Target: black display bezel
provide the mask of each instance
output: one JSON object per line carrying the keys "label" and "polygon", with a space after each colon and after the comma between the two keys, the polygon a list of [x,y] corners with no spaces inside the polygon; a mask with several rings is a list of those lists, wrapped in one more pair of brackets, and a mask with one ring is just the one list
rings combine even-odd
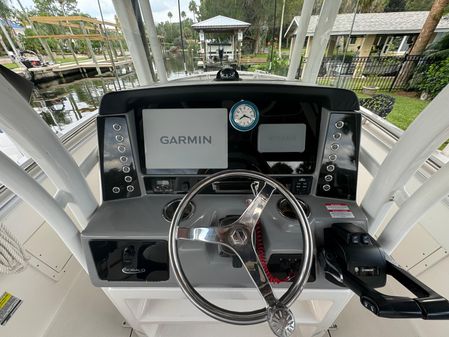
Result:
{"label": "black display bezel", "polygon": [[[226,99],[211,98],[207,99],[203,96],[194,95],[181,101],[177,101],[166,97],[159,97],[146,105],[135,110],[135,115],[141,169],[148,176],[196,176],[210,174],[212,170],[205,168],[199,169],[190,173],[180,173],[180,170],[148,170],[145,165],[144,130],[142,114],[144,109],[178,109],[187,108],[191,109],[220,108],[226,109],[228,114],[233,105],[244,98],[256,104],[261,112],[258,126],[247,132],[236,131],[228,122],[228,158],[237,153],[258,159],[263,164],[270,162],[305,162],[301,172],[288,172],[274,171],[267,166],[262,169],[263,173],[275,175],[293,175],[312,174],[316,167],[319,128],[321,120],[321,106],[316,102],[304,102],[299,100],[293,95],[289,93],[278,93],[274,98],[272,94],[269,98],[262,93],[253,93],[243,96],[238,92],[226,92]],[[300,123],[306,125],[306,149],[302,152],[268,153],[258,153],[257,148],[257,137],[258,127],[262,124],[282,124],[284,123]],[[249,147],[242,151],[242,145],[247,143]],[[286,113],[279,113],[283,108]],[[255,169],[251,166],[246,169]],[[293,114],[288,112],[296,110]]]}

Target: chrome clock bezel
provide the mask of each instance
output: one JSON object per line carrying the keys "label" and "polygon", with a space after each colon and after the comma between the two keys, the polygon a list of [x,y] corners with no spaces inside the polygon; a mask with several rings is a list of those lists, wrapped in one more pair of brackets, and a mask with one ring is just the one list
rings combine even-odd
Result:
{"label": "chrome clock bezel", "polygon": [[[233,105],[231,108],[229,115],[229,121],[233,128],[237,130],[237,131],[246,132],[251,130],[255,128],[259,121],[259,111],[256,105],[253,103],[249,101],[245,100],[241,100]],[[255,119],[254,120],[249,126],[245,127],[237,124],[234,120],[234,114],[238,107],[242,105],[244,104],[251,107],[254,111],[255,115]]]}

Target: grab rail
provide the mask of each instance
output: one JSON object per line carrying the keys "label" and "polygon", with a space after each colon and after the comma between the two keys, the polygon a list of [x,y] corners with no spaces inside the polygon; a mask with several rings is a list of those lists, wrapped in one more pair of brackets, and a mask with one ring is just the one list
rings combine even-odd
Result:
{"label": "grab rail", "polygon": [[[406,205],[416,206],[420,200],[427,198],[427,202],[422,202],[422,205],[429,205],[429,199],[434,203],[443,199],[449,192],[446,186],[446,191],[436,188],[431,194],[427,193],[430,187],[440,182],[442,174],[447,179],[447,168],[443,172],[441,167],[447,167],[447,161],[442,165],[433,158],[429,161],[435,151],[449,136],[449,114],[441,114],[441,108],[446,106],[445,102],[449,100],[449,84],[427,107],[401,136],[381,164],[362,201],[361,205],[369,220],[369,233],[376,234],[392,205],[396,203],[399,207],[396,218],[385,226],[383,238],[387,241],[390,249],[394,248],[428,210],[419,206],[420,213],[412,221],[405,216]],[[411,195],[406,194],[405,185],[420,167],[426,162],[430,162],[439,174],[435,174]],[[373,116],[368,112],[364,111],[364,115],[377,124],[385,126],[384,122]],[[391,133],[395,133],[394,129],[389,127]],[[388,235],[395,233],[394,237]],[[404,224],[404,218],[408,221]]]}
{"label": "grab rail", "polygon": [[[59,138],[61,142],[68,152],[72,153],[88,138],[96,134],[96,115],[89,117],[84,121],[68,132]],[[44,172],[31,157],[23,163],[19,167],[36,180],[40,180],[40,178],[44,176]],[[3,210],[3,208],[14,200],[15,196],[12,192],[10,192],[6,186],[0,184],[0,210]],[[85,173],[86,169],[84,162],[79,165],[84,177],[86,177]]]}
{"label": "grab rail", "polygon": [[[367,109],[361,106],[359,111],[362,113],[363,123],[369,122],[377,127],[396,141],[400,139],[404,133],[404,130],[401,129]],[[437,170],[445,165],[449,161],[449,157],[442,151],[436,151],[431,154],[427,160],[427,164],[431,165]]]}

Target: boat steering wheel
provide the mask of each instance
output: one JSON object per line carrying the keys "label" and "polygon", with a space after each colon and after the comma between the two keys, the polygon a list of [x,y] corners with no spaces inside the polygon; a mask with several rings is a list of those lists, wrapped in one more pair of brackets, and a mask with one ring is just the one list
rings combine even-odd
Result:
{"label": "boat steering wheel", "polygon": [[[228,170],[212,175],[197,183],[182,199],[174,214],[171,224],[169,235],[169,253],[171,264],[180,287],[189,300],[198,308],[211,317],[223,322],[240,325],[256,324],[268,321],[270,327],[275,334],[280,337],[290,337],[295,328],[295,322],[292,312],[288,307],[295,301],[302,291],[308,279],[313,260],[313,240],[310,225],[303,209],[298,201],[288,189],[273,179],[263,174],[251,171],[241,170]],[[178,253],[178,240],[193,240],[222,245],[232,250],[238,256],[266,303],[266,308],[252,311],[240,312],[224,309],[213,304],[202,297],[192,286],[186,276],[181,265]],[[265,207],[276,189],[290,202],[300,224],[304,249],[297,276],[283,296],[278,299],[274,296],[273,290],[256,252],[254,242],[254,230]],[[252,201],[239,218],[231,224],[221,227],[181,227],[180,223],[185,209],[191,200],[204,188],[217,181],[229,178],[241,178],[244,177],[263,184]]]}

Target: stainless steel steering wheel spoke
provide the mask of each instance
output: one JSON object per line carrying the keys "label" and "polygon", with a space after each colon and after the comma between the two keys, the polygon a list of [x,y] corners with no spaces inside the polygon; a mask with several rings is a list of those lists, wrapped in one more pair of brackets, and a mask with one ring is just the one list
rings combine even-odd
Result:
{"label": "stainless steel steering wheel spoke", "polygon": [[256,225],[263,211],[270,199],[276,188],[265,182],[263,186],[250,204],[245,210],[239,218],[239,219],[234,222],[236,224],[244,225],[247,229],[252,231]]}
{"label": "stainless steel steering wheel spoke", "polygon": [[240,246],[232,245],[232,248],[236,253],[242,262],[248,273],[264,299],[268,307],[274,306],[278,301],[275,297],[270,283],[268,278],[253,247],[251,242],[249,242],[244,245]]}
{"label": "stainless steel steering wheel spoke", "polygon": [[217,244],[222,244],[226,243],[228,235],[229,228],[219,227],[177,227],[177,239],[183,240],[198,241]]}

